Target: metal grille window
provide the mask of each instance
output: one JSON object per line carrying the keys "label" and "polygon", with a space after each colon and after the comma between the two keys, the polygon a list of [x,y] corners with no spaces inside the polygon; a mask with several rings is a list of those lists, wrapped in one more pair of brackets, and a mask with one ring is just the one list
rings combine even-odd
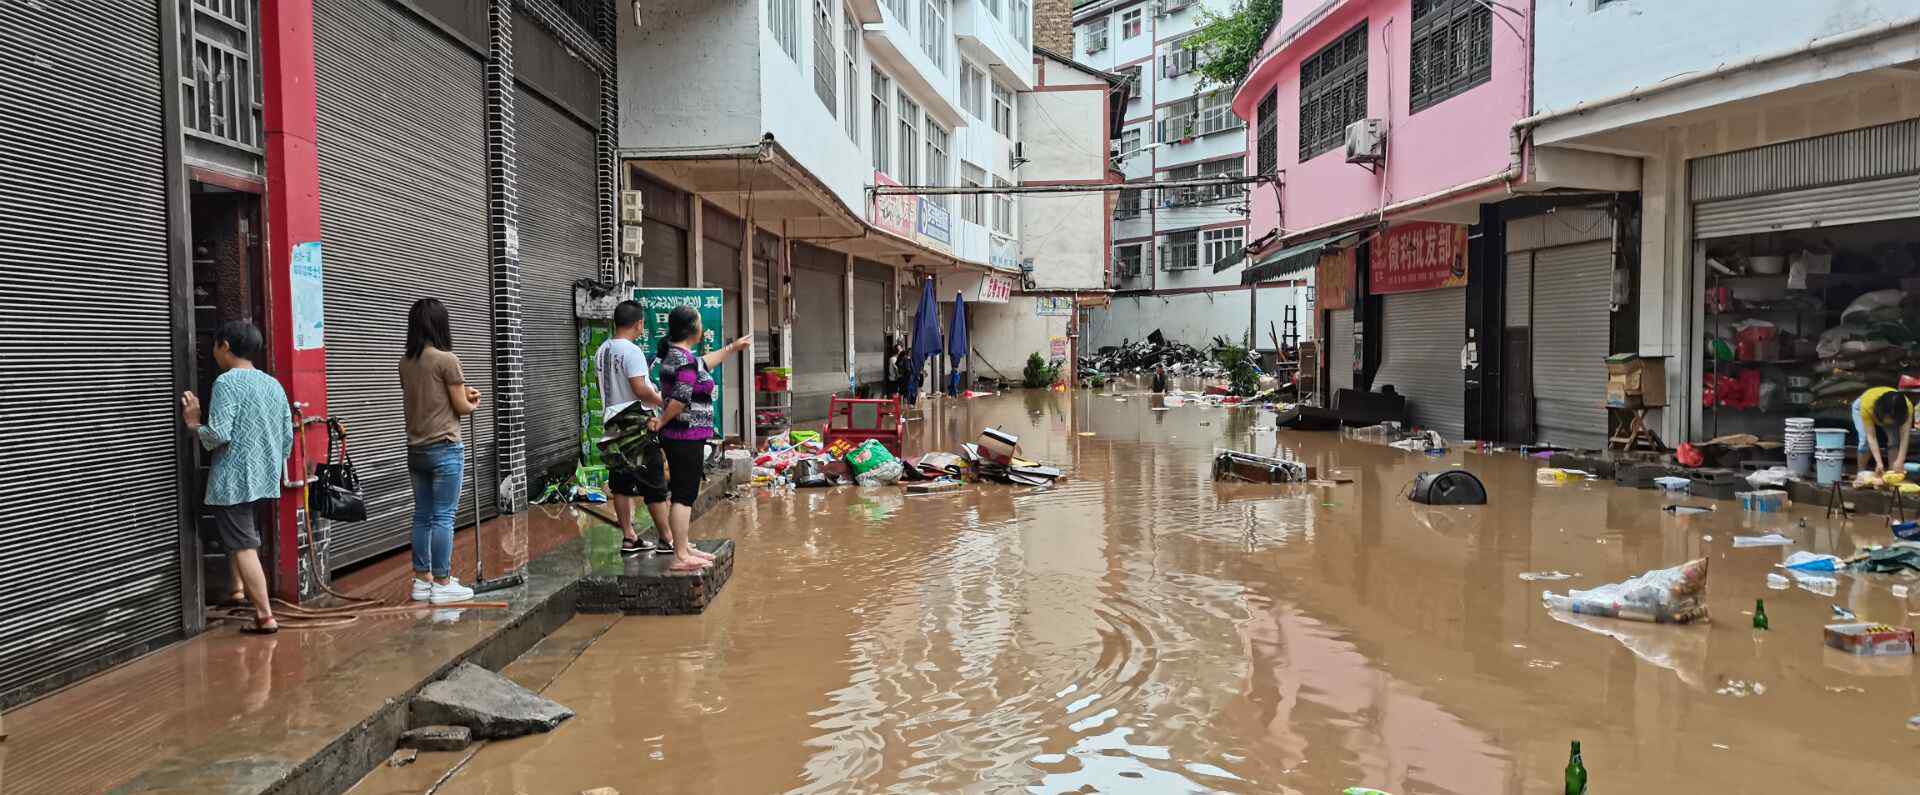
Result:
{"label": "metal grille window", "polygon": [[831,115],[837,113],[837,100],[835,92],[836,75],[838,70],[837,55],[834,46],[834,26],[831,12],[826,0],[814,0],[813,35],[814,57],[814,79],[816,92]]}
{"label": "metal grille window", "polygon": [[1169,43],[1166,51],[1161,60],[1163,77],[1172,78],[1181,76],[1193,71],[1197,65],[1197,51],[1188,48],[1183,40]]}
{"label": "metal grille window", "polygon": [[1299,114],[1299,158],[1302,162],[1343,145],[1346,126],[1366,118],[1367,98],[1367,24],[1363,22],[1301,63],[1300,71],[1301,96]]}
{"label": "metal grille window", "polygon": [[1202,262],[1211,265],[1229,257],[1241,254],[1245,247],[1245,230],[1242,226],[1226,229],[1204,230],[1201,234],[1203,250]]}
{"label": "metal grille window", "polygon": [[798,0],[769,0],[768,26],[779,45],[790,57],[798,60]]}
{"label": "metal grille window", "polygon": [[1128,189],[1118,192],[1114,214],[1115,220],[1123,220],[1137,218],[1141,213],[1141,191],[1137,189]]}
{"label": "metal grille window", "polygon": [[963,61],[960,80],[961,103],[964,110],[977,119],[987,119],[985,101],[987,78],[982,71],[971,63]]}
{"label": "metal grille window", "polygon": [[[1013,198],[1011,194],[1003,192],[994,194],[993,229],[998,234],[1009,237],[1013,235]],[[995,176],[993,185],[998,188],[1010,188],[1012,184]]]}
{"label": "metal grille window", "polygon": [[[1209,203],[1228,198],[1239,199],[1245,190],[1239,185],[1216,185],[1214,186],[1187,187],[1164,190],[1161,199],[1166,206],[1182,206]],[[1164,173],[1164,181],[1183,181],[1219,177],[1238,177],[1244,174],[1244,161],[1240,158],[1231,158],[1171,169]]]}
{"label": "metal grille window", "polygon": [[1199,265],[1199,231],[1191,231],[1171,233],[1165,236],[1158,258],[1162,270],[1171,272],[1196,269]]}
{"label": "metal grille window", "polygon": [[1089,54],[1100,52],[1108,48],[1109,40],[1109,27],[1108,18],[1102,17],[1090,23],[1084,30],[1084,51]]}
{"label": "metal grille window", "polygon": [[921,110],[903,90],[896,93],[896,111],[898,123],[897,171],[894,175],[902,184],[911,185],[920,184],[921,173],[919,167],[919,129]]}
{"label": "metal grille window", "polygon": [[995,80],[992,84],[992,98],[994,106],[994,129],[1003,136],[1010,139],[1014,137],[1014,122],[1013,93]]}
{"label": "metal grille window", "polygon": [[842,54],[845,82],[844,88],[845,108],[843,123],[850,139],[858,145],[859,138],[858,90],[859,86],[858,51],[860,32],[851,9],[843,9],[843,50]]}
{"label": "metal grille window", "polygon": [[935,67],[944,72],[946,65],[948,5],[949,0],[924,0],[920,31],[922,48],[930,58]]}
{"label": "metal grille window", "polygon": [[1206,135],[1243,128],[1244,124],[1232,111],[1231,106],[1232,95],[1230,91],[1218,91],[1199,98],[1195,132],[1200,135]]}
{"label": "metal grille window", "polygon": [[1131,101],[1139,99],[1142,95],[1143,66],[1136,65],[1119,71],[1126,83],[1127,99]]}
{"label": "metal grille window", "polygon": [[1124,158],[1136,153],[1141,149],[1141,131],[1136,128],[1126,130],[1122,133],[1118,155]]}
{"label": "metal grille window", "polygon": [[1137,244],[1116,247],[1114,256],[1116,277],[1123,279],[1137,278],[1142,271],[1144,246]]}
{"label": "metal grille window", "polygon": [[1142,34],[1143,26],[1143,13],[1141,9],[1136,8],[1123,13],[1121,17],[1121,35],[1123,40],[1129,40]]}
{"label": "metal grille window", "polygon": [[190,157],[219,162],[251,172],[258,170],[259,158],[264,155],[261,138],[262,84],[257,71],[256,0],[182,0],[183,38],[192,46],[180,85],[184,124]]}
{"label": "metal grille window", "polygon": [[1410,112],[1417,112],[1489,81],[1491,76],[1492,11],[1478,0],[1414,0],[1412,7],[1412,32],[1410,70]]}
{"label": "metal grille window", "polygon": [[[926,121],[925,129],[926,139],[925,184],[942,187],[947,184],[950,165],[950,132],[938,125],[930,115]],[[948,197],[943,195],[923,197],[923,200],[929,201],[942,207],[948,207]]]}
{"label": "metal grille window", "polygon": [[889,173],[889,132],[892,121],[888,100],[892,91],[890,78],[876,68],[870,73],[870,107],[871,143],[874,169],[879,172]]}
{"label": "metal grille window", "polygon": [[[962,220],[977,225],[985,225],[985,194],[962,194],[960,211]],[[963,161],[960,166],[961,174],[961,183],[964,187],[977,188],[985,187],[988,183],[985,171],[978,166]]]}
{"label": "metal grille window", "polygon": [[1257,144],[1257,166],[1259,174],[1268,175],[1277,173],[1278,167],[1277,140],[1277,129],[1278,125],[1277,112],[1278,92],[1277,87],[1261,100],[1256,110],[1258,127]]}

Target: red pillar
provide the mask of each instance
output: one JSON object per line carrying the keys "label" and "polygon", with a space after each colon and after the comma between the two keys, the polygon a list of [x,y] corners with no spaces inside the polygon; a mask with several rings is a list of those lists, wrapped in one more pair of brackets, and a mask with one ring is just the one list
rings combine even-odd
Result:
{"label": "red pillar", "polygon": [[[314,79],[312,0],[262,0],[260,16],[263,65],[267,170],[266,220],[267,330],[278,375],[295,406],[307,417],[326,416],[326,373],[324,348],[296,349],[293,318],[295,284],[290,271],[291,254],[297,245],[321,241]],[[275,596],[297,602],[299,595],[299,552],[302,542],[303,490],[289,489],[280,501],[276,533],[277,549],[282,551],[274,565]],[[298,433],[289,476],[304,479],[310,470],[308,450],[316,461],[325,454],[325,428],[315,425]]]}

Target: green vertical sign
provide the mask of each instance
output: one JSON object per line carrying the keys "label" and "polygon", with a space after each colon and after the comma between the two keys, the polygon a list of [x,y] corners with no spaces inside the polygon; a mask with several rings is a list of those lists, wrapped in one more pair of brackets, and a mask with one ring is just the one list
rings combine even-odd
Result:
{"label": "green vertical sign", "polygon": [[[657,288],[642,288],[634,290],[634,298],[645,310],[642,336],[637,342],[651,359],[666,335],[669,313],[677,306],[692,306],[700,312],[704,335],[694,348],[695,354],[702,355],[718,349],[725,343],[720,339],[725,311],[723,290],[716,289]],[[723,369],[712,372],[716,387],[712,404],[716,436],[725,436],[724,420],[726,416],[725,397],[726,393]],[[654,378],[656,384],[660,384],[658,365],[655,361]]]}
{"label": "green vertical sign", "polygon": [[597,445],[598,440],[604,435],[604,401],[593,359],[601,346],[611,337],[610,323],[605,320],[578,319],[580,352],[579,369],[582,412],[580,446],[580,461],[583,466],[591,468],[603,465]]}

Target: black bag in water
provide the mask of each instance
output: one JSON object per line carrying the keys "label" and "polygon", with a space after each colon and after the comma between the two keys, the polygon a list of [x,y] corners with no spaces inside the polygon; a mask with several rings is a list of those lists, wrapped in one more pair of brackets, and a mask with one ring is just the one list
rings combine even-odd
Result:
{"label": "black bag in water", "polygon": [[[347,450],[347,435],[338,419],[328,419],[328,441],[326,462],[316,466],[309,492],[309,510],[321,517],[334,521],[349,522],[365,521],[367,517],[365,504],[359,480]],[[340,462],[334,463],[334,442],[339,444]]]}
{"label": "black bag in water", "polygon": [[1411,484],[1409,498],[1414,502],[1431,505],[1484,505],[1487,501],[1487,493],[1483,484],[1477,477],[1463,470],[1449,470],[1440,472],[1422,472]]}

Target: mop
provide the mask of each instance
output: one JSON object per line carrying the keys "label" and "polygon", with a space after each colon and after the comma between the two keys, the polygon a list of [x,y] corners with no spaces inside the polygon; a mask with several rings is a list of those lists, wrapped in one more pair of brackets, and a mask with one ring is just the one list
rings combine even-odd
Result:
{"label": "mop", "polygon": [[524,572],[518,569],[494,580],[487,580],[484,576],[484,559],[481,542],[481,527],[479,471],[477,464],[477,437],[474,433],[474,425],[473,414],[468,414],[469,466],[474,473],[474,497],[475,519],[474,543],[476,559],[475,564],[475,575],[471,587],[476,594],[490,592],[519,586],[525,584],[526,580]]}

